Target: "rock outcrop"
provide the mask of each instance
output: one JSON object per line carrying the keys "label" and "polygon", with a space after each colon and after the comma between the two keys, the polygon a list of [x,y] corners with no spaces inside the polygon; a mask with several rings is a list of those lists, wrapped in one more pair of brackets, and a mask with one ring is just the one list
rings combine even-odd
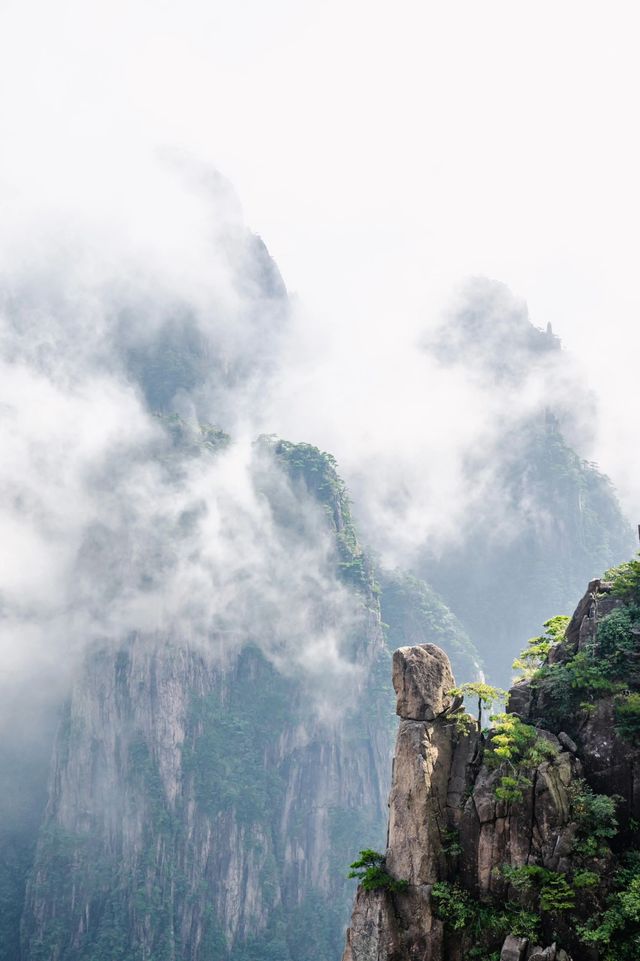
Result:
{"label": "rock outcrop", "polygon": [[343,961],[402,961],[420,958],[434,959],[443,957],[445,939],[443,922],[435,915],[431,900],[431,886],[446,874],[447,857],[445,849],[448,833],[459,820],[462,796],[476,758],[479,736],[474,732],[458,737],[455,732],[456,722],[448,712],[453,700],[448,694],[454,682],[447,656],[437,648],[429,644],[396,650],[393,660],[393,681],[397,696],[397,712],[401,718],[396,745],[391,792],[386,866],[391,875],[410,882],[406,893],[372,892],[359,888]]}
{"label": "rock outcrop", "polygon": [[[389,827],[384,869],[393,880],[372,890],[358,888],[343,961],[457,961],[500,957],[502,961],[590,961],[605,957],[607,930],[590,939],[588,933],[615,898],[627,849],[640,849],[640,749],[637,742],[622,735],[616,720],[625,692],[613,681],[590,679],[599,694],[588,705],[576,679],[568,682],[555,665],[567,665],[575,671],[584,666],[583,653],[592,671],[597,671],[595,639],[600,638],[600,656],[615,666],[619,652],[608,654],[603,646],[611,643],[611,613],[625,609],[633,620],[638,609],[610,593],[610,584],[593,581],[569,625],[563,642],[552,647],[546,667],[512,690],[509,710],[497,732],[480,733],[448,694],[454,684],[446,656],[431,644],[396,650],[393,660],[393,681],[400,716],[389,805]],[[636,628],[619,642],[627,663],[635,663]],[[629,932],[618,916],[620,945],[636,944],[632,907]],[[559,696],[575,699],[577,708],[559,721]],[[507,754],[498,752],[508,736]]]}
{"label": "rock outcrop", "polygon": [[408,720],[433,720],[450,706],[451,698],[447,692],[453,687],[454,681],[448,657],[442,650],[430,644],[400,648],[393,654],[393,685],[397,698],[396,713],[402,718]]}

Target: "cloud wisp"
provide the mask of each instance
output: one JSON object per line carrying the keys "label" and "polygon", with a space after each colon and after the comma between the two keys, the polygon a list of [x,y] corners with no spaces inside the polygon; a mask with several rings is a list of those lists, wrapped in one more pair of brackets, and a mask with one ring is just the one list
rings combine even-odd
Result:
{"label": "cloud wisp", "polygon": [[[122,250],[111,261],[93,235],[81,237],[51,260],[33,261],[23,270],[4,270],[0,319],[0,422],[4,454],[0,472],[0,536],[5,548],[0,574],[0,640],[5,680],[11,685],[48,675],[63,682],[89,644],[120,642],[132,633],[184,642],[225,659],[248,643],[256,644],[280,671],[312,680],[318,703],[359,675],[348,650],[355,634],[364,629],[362,603],[338,580],[336,545],[320,505],[301,486],[293,485],[267,446],[254,444],[264,416],[260,403],[273,377],[290,310],[284,285],[263,244],[245,229],[224,183],[214,176],[205,179],[199,201],[208,207],[207,231],[192,236],[195,259],[201,257],[202,274],[196,279],[148,251],[128,261]],[[233,431],[230,443],[218,429],[203,433],[200,425],[212,422]],[[92,256],[72,256],[88,247]]]}
{"label": "cloud wisp", "polygon": [[[10,249],[4,236],[0,275],[0,422],[7,454],[0,470],[3,542],[9,546],[0,581],[3,655],[13,677],[73,661],[88,643],[138,632],[181,636],[194,644],[215,637],[218,651],[235,650],[254,637],[279,669],[352,677],[347,648],[363,614],[335,573],[334,547],[314,501],[292,486],[251,444],[262,431],[314,444],[334,454],[350,487],[363,534],[386,566],[409,567],[426,544],[433,554],[462,538],[469,514],[490,515],[502,540],[516,533],[517,519],[505,512],[492,453],[520,425],[552,408],[569,434],[588,446],[594,405],[577,368],[551,335],[533,328],[524,305],[500,284],[476,279],[463,288],[447,313],[429,312],[418,330],[391,323],[371,327],[362,317],[339,329],[292,300],[264,244],[247,229],[233,191],[217,173],[167,153],[155,156],[146,177],[135,164],[120,203],[108,211],[71,208],[63,227],[59,214],[38,220],[38,231],[19,233]],[[234,442],[213,457],[187,457],[178,469],[170,435],[154,413],[179,417],[196,437],[201,423],[211,423],[231,433]],[[278,523],[262,487],[266,475],[272,492],[282,483],[306,536]]]}

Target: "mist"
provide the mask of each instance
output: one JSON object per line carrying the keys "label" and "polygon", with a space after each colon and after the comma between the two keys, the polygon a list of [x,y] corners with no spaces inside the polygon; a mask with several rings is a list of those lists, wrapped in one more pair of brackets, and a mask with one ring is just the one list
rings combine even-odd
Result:
{"label": "mist", "polygon": [[93,222],[68,226],[64,244],[31,245],[2,270],[0,412],[3,438],[1,536],[4,548],[0,577],[3,684],[14,690],[45,688],[55,700],[87,650],[101,644],[118,644],[133,635],[184,642],[223,664],[251,642],[284,674],[309,678],[320,713],[336,713],[342,685],[359,681],[352,648],[363,621],[362,603],[338,580],[336,546],[321,506],[301,486],[294,486],[275,459],[269,441],[256,442],[262,426],[261,401],[276,375],[280,343],[290,317],[285,287],[263,244],[245,229],[230,187],[213,171],[194,180],[193,169],[159,160],[157,204],[173,189],[183,195],[182,261],[174,259],[177,222],[136,249]]}
{"label": "mist", "polygon": [[[426,317],[420,331],[391,327],[364,336],[360,325],[341,331],[326,328],[299,297],[292,297],[265,244],[248,230],[233,188],[217,171],[162,152],[150,159],[150,176],[125,190],[127,208],[73,217],[60,234],[57,220],[42,221],[36,238],[20,236],[3,262],[0,326],[2,357],[0,412],[5,456],[0,473],[2,541],[8,547],[0,571],[3,665],[9,685],[38,687],[45,675],[55,698],[88,648],[133,636],[174,639],[198,648],[222,664],[253,642],[282,673],[305,677],[321,715],[336,714],[345,686],[360,683],[353,642],[366,623],[362,603],[338,579],[336,547],[320,506],[309,493],[290,483],[261,434],[312,443],[335,454],[350,488],[364,544],[389,568],[410,568],[425,546],[435,554],[462,541],[469,516],[482,515],[503,545],[518,534],[519,518],[505,509],[497,448],[521,426],[553,409],[567,437],[583,452],[594,446],[596,403],[579,366],[554,335],[532,327],[526,304],[503,284],[478,277],[459,284],[444,311]],[[160,208],[169,197],[168,221],[132,235],[128,222],[144,224],[143,211]],[[203,425],[213,425],[213,449],[203,443]]]}
{"label": "mist", "polygon": [[[638,292],[624,277],[635,183],[634,141],[611,189],[628,203],[624,215],[591,203],[592,228],[585,232],[581,190],[612,164],[603,151],[593,160],[579,137],[580,173],[573,184],[575,155],[556,150],[548,161],[546,143],[561,133],[562,104],[573,94],[561,54],[574,20],[563,12],[552,41],[546,39],[547,8],[529,26],[549,56],[542,101],[549,111],[546,141],[527,65],[491,31],[498,10],[483,15],[464,4],[464,29],[448,14],[407,2],[393,30],[382,7],[356,4],[343,15],[333,3],[302,13],[286,1],[266,12],[253,2],[226,14],[194,1],[178,13],[170,4],[104,4],[90,12],[74,1],[55,9],[37,1],[3,8],[0,274],[2,429],[3,661],[12,678],[40,668],[63,675],[75,652],[102,637],[179,630],[197,639],[227,636],[231,648],[259,632],[268,655],[282,666],[300,657],[300,636],[323,663],[343,664],[341,647],[359,616],[331,569],[331,547],[313,503],[292,489],[288,495],[314,531],[314,556],[278,528],[256,484],[255,438],[266,432],[333,452],[351,491],[362,536],[386,565],[409,567],[426,542],[435,553],[463,536],[466,517],[479,510],[492,517],[497,537],[509,538],[515,519],[504,515],[491,464],[476,458],[525,421],[553,408],[578,451],[613,475],[631,517],[638,508],[634,481],[633,410],[619,396],[634,374],[632,351]],[[199,457],[173,474],[163,463],[169,439],[153,413],[158,407],[176,414],[195,431],[206,422],[228,431],[233,442],[210,461]],[[516,316],[544,330],[549,320],[565,347],[533,356],[510,343],[513,370],[497,374],[490,358],[501,349],[500,318]],[[454,350],[460,319],[477,311],[496,335],[452,363],[437,345]],[[158,389],[144,371],[185,336],[194,364]],[[578,73],[598,44],[598,18],[587,12],[583,20],[584,46],[571,54]],[[614,251],[594,273],[601,228],[621,227]],[[456,62],[477,66],[478,88],[472,93],[455,81]],[[617,93],[631,67],[619,56],[604,86]],[[511,209],[509,195],[527,175],[532,185],[520,210]],[[438,52],[439,37],[459,39],[451,65]],[[471,157],[466,144],[481,132],[489,146]],[[330,598],[327,618],[316,611],[318,596]],[[299,612],[300,621],[282,624],[282,610]],[[248,596],[264,599],[260,610],[245,609]],[[291,569],[310,571],[311,583],[291,576]],[[490,45],[481,55],[473,30]]]}

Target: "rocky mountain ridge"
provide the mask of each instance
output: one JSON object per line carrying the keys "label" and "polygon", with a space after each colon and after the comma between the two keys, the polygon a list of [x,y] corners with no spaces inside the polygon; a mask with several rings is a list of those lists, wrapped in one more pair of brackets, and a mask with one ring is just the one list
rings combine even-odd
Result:
{"label": "rocky mountain ridge", "polygon": [[472,959],[511,961],[605,961],[637,958],[640,945],[640,749],[637,744],[640,727],[638,659],[640,562],[632,562],[616,571],[612,581],[591,581],[560,643],[550,643],[544,653],[534,646],[533,670],[512,690],[507,714],[497,715],[493,729],[483,733],[459,706],[447,657],[431,644],[402,648],[393,655],[393,680],[400,719],[393,770],[387,847],[381,875],[365,875],[356,898],[343,961],[466,961]]}

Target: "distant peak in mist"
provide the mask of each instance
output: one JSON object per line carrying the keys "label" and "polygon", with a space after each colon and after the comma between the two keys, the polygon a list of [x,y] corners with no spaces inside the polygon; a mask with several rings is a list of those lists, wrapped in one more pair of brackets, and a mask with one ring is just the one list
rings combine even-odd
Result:
{"label": "distant peak in mist", "polygon": [[132,210],[126,233],[116,215],[98,222],[71,216],[61,241],[57,230],[49,229],[49,241],[28,244],[16,263],[0,256],[0,350],[3,357],[28,365],[56,382],[81,381],[100,375],[126,382],[141,395],[148,412],[174,412],[187,419],[229,424],[251,416],[274,373],[289,319],[289,302],[285,283],[263,240],[246,227],[237,197],[228,182],[213,168],[197,166],[183,158],[163,157],[155,186],[148,184]]}
{"label": "distant peak in mist", "polygon": [[467,364],[490,376],[508,380],[522,376],[529,368],[561,350],[561,343],[548,324],[543,329],[532,324],[526,302],[518,297],[503,283],[484,277],[474,277],[465,284],[455,304],[448,313],[429,346],[443,363],[450,364]]}

